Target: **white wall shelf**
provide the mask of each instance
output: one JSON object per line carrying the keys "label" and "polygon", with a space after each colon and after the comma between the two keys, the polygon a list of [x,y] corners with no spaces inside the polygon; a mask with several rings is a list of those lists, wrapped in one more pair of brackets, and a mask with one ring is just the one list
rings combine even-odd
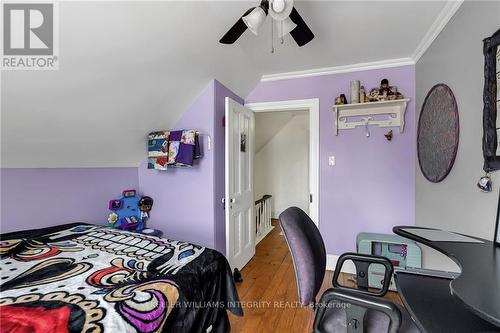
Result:
{"label": "white wall shelf", "polygon": [[[405,99],[402,99],[387,101],[360,103],[354,104],[334,105],[333,110],[335,113],[335,121],[334,128],[337,136],[340,130],[351,129],[362,126],[369,126],[376,125],[380,127],[399,127],[400,134],[404,131],[405,121],[405,114],[407,105],[410,100],[409,98]],[[356,117],[356,120],[348,121],[348,117]]]}

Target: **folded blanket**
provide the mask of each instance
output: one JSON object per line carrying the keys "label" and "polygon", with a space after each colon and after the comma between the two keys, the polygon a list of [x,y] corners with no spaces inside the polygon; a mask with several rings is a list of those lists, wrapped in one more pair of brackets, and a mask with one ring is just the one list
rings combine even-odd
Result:
{"label": "folded blanket", "polygon": [[148,157],[164,157],[168,156],[168,144],[170,132],[166,131],[160,131],[156,132],[149,133],[148,140]]}
{"label": "folded blanket", "polygon": [[157,131],[149,134],[148,139],[148,168],[153,169],[166,170],[167,166],[168,156],[168,145],[170,133],[169,131]]}
{"label": "folded blanket", "polygon": [[[154,132],[149,135],[149,157],[148,168],[153,169],[165,170],[169,167],[191,167],[196,159],[201,158],[201,152],[198,134],[193,130],[180,130],[168,132],[169,131]],[[164,139],[165,139],[167,143],[158,141]]]}

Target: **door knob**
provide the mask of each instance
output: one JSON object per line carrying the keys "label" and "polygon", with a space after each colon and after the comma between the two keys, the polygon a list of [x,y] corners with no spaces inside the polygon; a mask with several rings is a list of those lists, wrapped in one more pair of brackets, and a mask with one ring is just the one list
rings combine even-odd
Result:
{"label": "door knob", "polygon": [[235,198],[231,198],[230,201],[230,203],[235,203],[236,201],[236,199]]}

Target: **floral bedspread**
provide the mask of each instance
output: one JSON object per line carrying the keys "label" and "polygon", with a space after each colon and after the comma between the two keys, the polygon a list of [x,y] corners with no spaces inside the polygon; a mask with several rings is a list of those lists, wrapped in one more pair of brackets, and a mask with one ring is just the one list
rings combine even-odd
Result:
{"label": "floral bedspread", "polygon": [[189,243],[128,232],[95,225],[70,224],[62,226],[18,232],[1,235],[0,250],[0,325],[2,332],[205,332],[229,332],[230,328],[226,309],[242,316],[241,309],[229,266],[224,256],[216,251]]}

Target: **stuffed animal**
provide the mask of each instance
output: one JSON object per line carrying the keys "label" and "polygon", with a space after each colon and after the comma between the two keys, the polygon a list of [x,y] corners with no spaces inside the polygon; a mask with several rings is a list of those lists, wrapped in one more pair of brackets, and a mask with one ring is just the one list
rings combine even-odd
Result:
{"label": "stuffed animal", "polygon": [[133,231],[140,231],[144,229],[145,223],[149,217],[149,212],[152,208],[153,202],[151,198],[146,196],[142,197],[137,194],[136,190],[126,190],[122,192],[122,197],[118,199],[109,201],[109,208],[111,212],[108,217],[108,222],[111,227],[118,229]]}

